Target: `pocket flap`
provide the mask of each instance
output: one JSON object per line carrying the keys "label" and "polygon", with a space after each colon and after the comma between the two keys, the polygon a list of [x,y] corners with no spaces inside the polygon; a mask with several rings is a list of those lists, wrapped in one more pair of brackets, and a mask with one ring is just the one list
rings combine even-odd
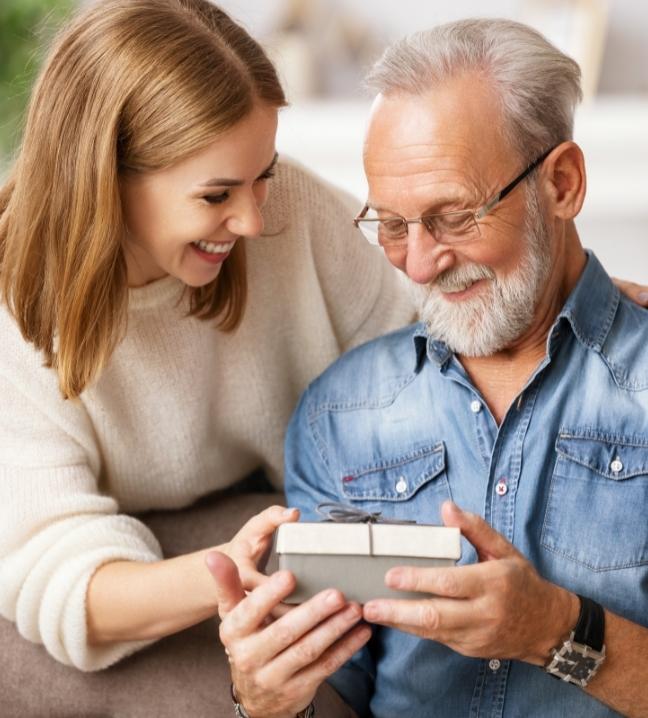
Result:
{"label": "pocket flap", "polygon": [[557,438],[555,446],[557,452],[560,456],[582,465],[609,479],[622,480],[648,473],[648,440],[644,441],[640,439],[598,435],[594,434],[578,435],[571,433],[561,433]]}
{"label": "pocket flap", "polygon": [[385,459],[374,464],[357,467],[343,473],[341,484],[343,495],[351,501],[356,500],[407,501],[423,486],[445,470],[445,447],[442,441],[430,447],[420,448],[390,459]]}

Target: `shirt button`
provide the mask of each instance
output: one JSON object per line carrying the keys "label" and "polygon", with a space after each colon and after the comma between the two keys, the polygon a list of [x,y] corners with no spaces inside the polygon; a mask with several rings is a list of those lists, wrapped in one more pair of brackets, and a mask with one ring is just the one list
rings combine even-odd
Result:
{"label": "shirt button", "polygon": [[500,660],[496,659],[491,659],[488,664],[490,669],[493,671],[498,671],[501,666],[501,664]]}
{"label": "shirt button", "polygon": [[398,481],[395,488],[396,488],[397,493],[401,494],[407,491],[407,483],[405,479],[401,476]]}
{"label": "shirt button", "polygon": [[497,483],[496,488],[496,492],[499,496],[503,496],[507,493],[508,489],[505,480],[501,480]]}
{"label": "shirt button", "polygon": [[482,405],[480,401],[476,400],[475,400],[471,402],[470,407],[471,411],[476,414],[480,412]]}
{"label": "shirt button", "polygon": [[618,474],[623,469],[623,465],[619,458],[617,457],[616,459],[612,461],[610,467],[613,473]]}

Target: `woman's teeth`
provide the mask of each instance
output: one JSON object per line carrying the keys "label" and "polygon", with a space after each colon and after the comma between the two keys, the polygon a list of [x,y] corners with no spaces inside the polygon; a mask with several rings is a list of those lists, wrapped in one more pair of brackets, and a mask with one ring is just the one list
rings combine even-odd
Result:
{"label": "woman's teeth", "polygon": [[227,253],[231,250],[235,243],[236,242],[224,243],[217,243],[219,244],[203,241],[199,241],[197,242],[193,242],[193,245],[205,252],[213,254],[223,254]]}

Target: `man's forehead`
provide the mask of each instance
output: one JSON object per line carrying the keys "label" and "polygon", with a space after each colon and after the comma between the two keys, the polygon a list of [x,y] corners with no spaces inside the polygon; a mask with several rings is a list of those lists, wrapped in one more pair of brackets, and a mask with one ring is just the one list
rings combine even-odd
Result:
{"label": "man's forehead", "polygon": [[397,205],[412,212],[420,204],[467,206],[483,199],[496,190],[496,185],[507,176],[511,159],[498,123],[500,115],[490,90],[469,94],[472,84],[461,79],[423,95],[379,95],[373,105],[364,147],[364,162],[369,188],[369,205],[393,208]]}
{"label": "man's forehead", "polygon": [[371,168],[379,172],[386,165],[400,165],[402,174],[412,174],[428,170],[457,169],[463,165],[482,164],[504,154],[505,146],[501,130],[500,112],[493,91],[482,86],[475,92],[474,82],[468,82],[466,78],[459,78],[422,95],[402,94],[378,95],[372,107],[364,148],[364,158],[367,171]]}

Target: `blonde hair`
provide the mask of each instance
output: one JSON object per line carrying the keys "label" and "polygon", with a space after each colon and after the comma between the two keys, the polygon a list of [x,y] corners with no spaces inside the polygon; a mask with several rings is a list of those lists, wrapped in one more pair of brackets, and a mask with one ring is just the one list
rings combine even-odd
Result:
{"label": "blonde hair", "polygon": [[[101,0],[76,16],[55,42],[33,91],[21,149],[7,183],[0,191],[0,296],[14,316],[25,339],[44,352],[47,366],[55,368],[63,396],[74,399],[101,373],[126,329],[128,291],[122,243],[126,232],[118,187],[122,173],[152,171],[174,164],[211,143],[215,136],[242,120],[258,101],[278,108],[287,104],[275,70],[260,46],[248,33],[208,0]],[[205,319],[218,317],[218,327],[231,332],[241,320],[246,300],[245,257],[243,243],[238,243],[213,283],[190,290],[189,314]]]}

